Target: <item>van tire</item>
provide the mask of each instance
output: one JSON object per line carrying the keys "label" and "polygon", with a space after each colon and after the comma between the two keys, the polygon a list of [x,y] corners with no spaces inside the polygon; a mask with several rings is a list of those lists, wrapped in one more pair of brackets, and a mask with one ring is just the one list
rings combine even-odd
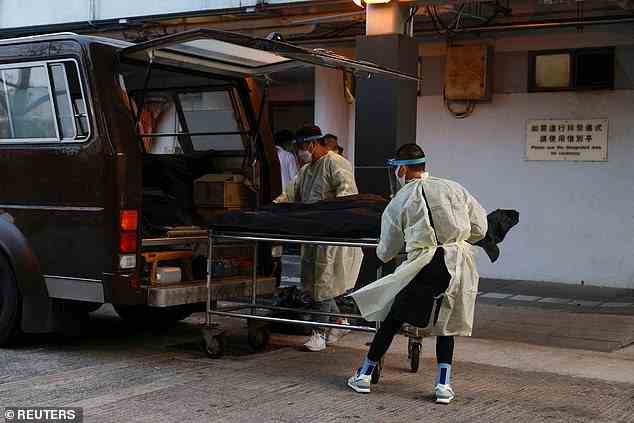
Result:
{"label": "van tire", "polygon": [[149,327],[164,326],[173,324],[190,316],[196,310],[190,305],[175,306],[163,308],[144,306],[136,306],[114,305],[117,314],[125,321],[138,327]]}
{"label": "van tire", "polygon": [[17,285],[13,270],[8,261],[0,253],[0,347],[9,346],[19,332],[20,312],[20,296],[17,287]]}

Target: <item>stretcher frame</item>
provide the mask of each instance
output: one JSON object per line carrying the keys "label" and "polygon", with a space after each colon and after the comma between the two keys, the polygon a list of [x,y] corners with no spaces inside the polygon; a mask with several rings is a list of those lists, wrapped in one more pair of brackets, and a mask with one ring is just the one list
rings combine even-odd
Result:
{"label": "stretcher frame", "polygon": [[[212,316],[246,319],[248,323],[248,338],[250,346],[256,351],[265,348],[270,338],[270,333],[265,323],[279,323],[312,327],[333,328],[372,333],[378,330],[380,322],[376,322],[375,327],[300,319],[295,319],[258,315],[258,310],[291,312],[304,315],[314,316],[337,317],[353,320],[362,320],[363,316],[356,314],[334,313],[315,311],[310,309],[281,307],[261,304],[257,304],[257,286],[258,248],[261,242],[269,243],[324,246],[341,246],[367,248],[378,248],[378,240],[369,238],[343,238],[276,235],[272,234],[248,232],[224,231],[216,229],[209,229],[208,235],[207,276],[207,295],[205,321],[203,328],[203,336],[205,343],[205,351],[211,358],[220,358],[224,352],[224,332],[214,320]],[[212,290],[212,271],[214,259],[214,246],[220,240],[248,241],[253,245],[253,265],[251,281],[251,295],[250,302],[234,303],[229,306],[219,307]],[[413,373],[418,370],[422,340],[423,336],[419,328],[408,326],[400,332],[408,337],[408,357]],[[377,370],[373,377],[375,384],[380,377],[381,366],[377,366]],[[377,279],[382,277],[382,265],[377,268]]]}

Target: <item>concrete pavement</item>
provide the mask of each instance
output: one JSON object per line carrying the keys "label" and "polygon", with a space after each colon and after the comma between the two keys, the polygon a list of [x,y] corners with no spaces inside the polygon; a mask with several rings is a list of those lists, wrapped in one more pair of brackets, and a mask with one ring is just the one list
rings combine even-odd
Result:
{"label": "concrete pavement", "polygon": [[584,284],[567,284],[547,282],[523,281],[504,280],[481,278],[479,286],[479,303],[538,307],[553,310],[561,310],[583,313],[621,315],[634,315],[634,288],[609,288]]}
{"label": "concrete pavement", "polygon": [[85,408],[87,422],[394,422],[421,421],[476,422],[634,422],[634,349],[626,348],[612,353],[558,348],[492,339],[457,339],[453,383],[459,397],[449,406],[435,405],[431,393],[435,372],[432,338],[424,341],[424,353],[419,374],[408,372],[404,338],[399,337],[386,359],[386,366],[381,382],[370,395],[354,394],[345,385],[345,380],[363,357],[368,336],[364,334],[351,334],[338,345],[320,353],[309,353],[299,350],[303,339],[295,336],[274,336],[270,348],[262,353],[252,354],[246,345],[246,333],[243,321],[223,321],[228,330],[228,352],[221,360],[208,359],[198,348],[200,337],[196,324],[203,316],[197,316],[168,330],[136,331],[123,324],[107,306],[93,315],[86,335],[76,339],[62,339],[53,336],[29,338],[14,350],[0,350],[0,405],[31,405],[80,406]]}

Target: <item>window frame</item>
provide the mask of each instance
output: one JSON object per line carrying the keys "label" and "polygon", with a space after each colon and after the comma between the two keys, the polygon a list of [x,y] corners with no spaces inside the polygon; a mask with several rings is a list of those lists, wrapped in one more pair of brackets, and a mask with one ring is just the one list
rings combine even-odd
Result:
{"label": "window frame", "polygon": [[[59,110],[57,102],[57,95],[53,92],[53,88],[58,89],[54,87],[53,66],[59,66],[63,69],[64,79],[64,87],[66,91],[66,95],[72,114],[72,121],[74,136],[73,140],[77,140],[78,138],[77,116],[74,114],[75,108],[71,94],[68,76],[64,63],[50,63],[47,67],[49,77],[50,87],[54,103],[55,110]],[[60,128],[61,116],[56,113],[55,118],[57,120],[58,136],[62,135],[62,129]],[[66,142],[63,140],[67,140],[70,138],[61,138],[62,142]]]}
{"label": "window frame", "polygon": [[[187,137],[191,142],[192,153],[200,153],[206,150],[195,150],[191,137],[202,136],[240,135],[243,142],[243,149],[239,150],[213,150],[220,156],[244,156],[248,155],[248,151],[253,148],[251,139],[253,134],[250,123],[247,117],[245,107],[237,91],[237,87],[232,84],[224,86],[170,88],[148,90],[148,91],[164,93],[168,95],[176,107],[183,107],[175,105],[181,101],[180,96],[184,94],[190,94],[210,92],[226,92],[233,107],[233,112],[239,131],[231,131],[230,133],[218,132],[203,132],[179,131],[176,129],[174,133],[162,133],[140,134],[137,127],[136,135],[142,140],[146,138],[157,138],[174,136],[181,147],[186,156],[186,151],[179,137]],[[181,125],[180,118],[176,112],[176,126]],[[134,90],[129,93],[133,97],[142,90]],[[146,151],[143,141],[141,144],[146,154],[151,154]]]}
{"label": "window frame", "polygon": [[[89,112],[89,103],[84,85],[84,82],[78,60],[74,58],[59,58],[61,59],[42,60],[25,62],[9,63],[0,63],[0,71],[6,69],[17,69],[29,67],[43,67],[46,73],[48,80],[48,90],[55,130],[57,137],[53,138],[10,138],[0,139],[0,145],[25,145],[32,144],[43,145],[47,144],[52,145],[82,144],[87,142],[91,139],[92,133],[92,124]],[[87,124],[87,134],[78,139],[76,116],[73,109],[73,124],[75,135],[74,139],[68,138],[64,138],[61,132],[57,101],[53,88],[53,78],[51,72],[51,65],[58,64],[64,64],[70,62],[74,63],[84,106],[85,117]],[[71,96],[68,75],[64,67],[65,85],[67,89],[67,96],[71,110],[75,107]]]}
{"label": "window frame", "polygon": [[[599,90],[614,90],[615,80],[615,50],[613,46],[601,47],[577,48],[528,51],[528,72],[527,91],[530,93],[556,92],[584,91]],[[536,56],[556,55],[558,54],[568,54],[570,57],[569,69],[570,81],[568,87],[552,88],[541,88],[536,86]],[[611,81],[606,84],[593,86],[589,85],[577,85],[577,75],[578,69],[577,56],[593,52],[605,52],[611,55],[612,61],[610,64],[610,75]]]}
{"label": "window frame", "polygon": [[588,55],[594,53],[600,54],[603,53],[607,54],[611,57],[611,61],[608,63],[609,67],[609,75],[610,79],[607,83],[601,84],[576,86],[575,89],[580,90],[614,90],[615,85],[616,55],[615,46],[609,46],[607,47],[594,47],[578,49],[575,50],[574,70],[575,74],[575,86],[578,82],[578,71],[579,65],[578,60],[578,56]]}
{"label": "window frame", "polygon": [[[186,94],[213,92],[226,92],[232,107],[233,115],[239,131],[201,133],[191,132],[181,132],[181,134],[189,137],[191,141],[193,150],[196,153],[207,151],[213,151],[230,155],[245,155],[251,146],[249,144],[251,141],[252,131],[245,128],[245,123],[249,123],[244,112],[244,106],[237,94],[235,87],[224,87],[219,89],[182,92],[178,92],[175,94],[181,104],[181,95]],[[222,136],[225,135],[239,135],[242,139],[243,149],[239,150],[198,150],[194,149],[194,142],[190,138],[197,136]]]}
{"label": "window frame", "polygon": [[[529,55],[528,84],[528,92],[558,92],[575,90],[574,85],[575,76],[574,73],[575,66],[574,61],[574,49],[557,49],[553,50],[529,51]],[[568,54],[570,57],[568,73],[569,71],[569,85],[565,87],[542,88],[537,86],[536,75],[537,77],[537,71],[536,67],[537,63],[537,57],[541,56],[560,55],[563,54]]]}

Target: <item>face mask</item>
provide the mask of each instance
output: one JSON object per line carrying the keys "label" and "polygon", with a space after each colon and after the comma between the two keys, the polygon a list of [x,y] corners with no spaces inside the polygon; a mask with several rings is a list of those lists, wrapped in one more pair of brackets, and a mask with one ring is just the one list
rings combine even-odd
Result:
{"label": "face mask", "polygon": [[307,150],[299,150],[298,155],[301,160],[306,163],[308,163],[312,161],[312,154]]}
{"label": "face mask", "polygon": [[405,174],[402,175],[404,176],[399,176],[399,172],[401,168],[401,166],[399,166],[396,168],[395,175],[396,176],[399,186],[399,188],[403,187],[405,184],[406,183]]}

